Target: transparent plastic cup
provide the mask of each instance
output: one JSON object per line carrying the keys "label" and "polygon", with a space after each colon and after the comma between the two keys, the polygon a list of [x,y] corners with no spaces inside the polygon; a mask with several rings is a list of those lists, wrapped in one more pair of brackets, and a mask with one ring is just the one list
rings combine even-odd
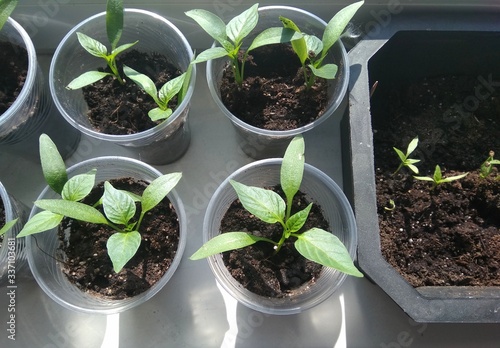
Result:
{"label": "transparent plastic cup", "polygon": [[38,139],[40,134],[47,133],[61,150],[61,155],[65,158],[72,154],[78,145],[81,134],[68,125],[52,106],[47,87],[44,81],[43,75],[37,59],[36,51],[30,37],[21,25],[11,18],[9,18],[0,32],[0,41],[11,43],[15,49],[20,48],[26,50],[28,62],[27,76],[22,90],[14,102],[0,117],[0,147],[6,151],[15,152],[34,160],[38,160]]}
{"label": "transparent plastic cup", "polygon": [[[295,297],[279,298],[270,298],[258,295],[247,290],[236,280],[232,277],[223,262],[222,255],[218,254],[208,258],[209,265],[217,280],[224,289],[240,303],[252,309],[268,314],[281,315],[296,314],[313,307],[330,297],[342,285],[347,275],[332,268],[324,267],[316,282],[311,285],[303,285],[304,291]],[[320,206],[326,219],[330,225],[330,229],[345,245],[350,255],[354,260],[357,242],[357,233],[354,215],[351,206],[339,186],[328,176],[313,166],[306,164],[302,184],[300,189],[312,203]],[[247,185],[262,187],[269,187],[279,184],[282,159],[264,159],[247,165],[234,172],[220,185],[209,202],[203,225],[203,237],[204,243],[219,234],[222,220],[232,202],[237,199],[237,195],[228,180],[234,180]]]}
{"label": "transparent plastic cup", "polygon": [[[22,275],[23,270],[27,268],[26,244],[24,238],[16,239],[17,235],[27,220],[29,213],[29,209],[23,204],[8,193],[0,181],[0,199],[3,204],[5,212],[5,223],[9,222],[17,218],[19,219],[15,225],[3,235],[0,250],[0,287],[11,285],[16,285]],[[8,277],[9,274],[15,277]]]}
{"label": "transparent plastic cup", "polygon": [[[346,93],[349,79],[349,66],[347,54],[343,44],[340,40],[331,48],[329,56],[325,59],[325,63],[334,63],[338,65],[338,70],[336,78],[328,82],[328,91],[329,99],[327,107],[323,115],[311,123],[293,130],[279,131],[265,130],[248,124],[242,121],[228,110],[222,101],[220,95],[220,86],[224,69],[230,60],[222,58],[208,61],[206,74],[209,90],[214,100],[222,112],[227,116],[234,126],[238,143],[244,153],[255,159],[259,159],[283,156],[287,146],[293,137],[308,131],[318,126],[331,116],[337,109],[341,103]],[[259,9],[259,20],[257,26],[245,41],[247,47],[257,34],[270,27],[282,27],[283,25],[279,19],[280,15],[292,20],[304,32],[321,38],[327,24],[322,19],[304,10],[287,6],[267,6]],[[213,46],[219,45],[215,42]]]}
{"label": "transparent plastic cup", "polygon": [[[55,301],[66,308],[81,312],[96,314],[111,314],[121,312],[142,304],[160,291],[171,278],[180,263],[185,247],[187,230],[184,206],[176,191],[172,190],[167,196],[173,205],[178,216],[180,228],[180,235],[178,248],[172,264],[161,279],[146,291],[134,297],[118,300],[99,298],[83,291],[69,281],[62,271],[59,262],[54,258],[59,257],[59,241],[57,228],[36,235],[36,243],[33,236],[26,237],[27,241],[29,265],[35,279],[44,292]],[[126,177],[131,177],[149,182],[162,175],[158,170],[140,161],[130,158],[109,156],[90,159],[70,167],[67,172],[70,177],[87,172],[93,168],[97,168],[96,183],[115,178]],[[47,186],[37,199],[48,199],[59,198],[59,196]],[[31,211],[31,217],[40,211],[36,206]]]}
{"label": "transparent plastic cup", "polygon": [[[189,88],[184,99],[168,119],[155,127],[135,134],[117,135],[101,133],[95,130],[87,117],[88,107],[85,101],[82,90],[69,90],[65,87],[75,78],[85,72],[103,68],[106,64],[103,59],[92,56],[78,43],[76,32],[81,32],[105,44],[109,47],[105,22],[105,12],[88,18],[77,25],[64,37],[56,50],[51,63],[49,77],[50,90],[56,106],[65,119],[74,127],[90,137],[103,141],[109,142],[129,148],[143,161],[152,164],[163,164],[170,163],[181,157],[188,149],[191,135],[188,120],[190,101],[194,88],[197,68],[193,67]],[[165,18],[152,12],[136,9],[125,9],[124,16],[124,26],[120,44],[140,41],[131,48],[146,53],[156,53],[165,55],[171,64],[182,71],[186,71],[193,56],[193,52],[187,40],[177,27]]]}

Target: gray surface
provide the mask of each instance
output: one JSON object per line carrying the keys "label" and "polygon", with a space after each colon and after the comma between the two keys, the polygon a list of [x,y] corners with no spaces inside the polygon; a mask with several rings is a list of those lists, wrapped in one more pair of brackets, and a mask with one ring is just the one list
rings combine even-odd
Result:
{"label": "gray surface", "polygon": [[[203,216],[209,199],[216,187],[230,172],[252,160],[240,152],[229,121],[216,109],[206,86],[204,65],[200,65],[190,118],[193,139],[189,149],[183,158],[174,164],[156,167],[163,172],[182,171],[184,175],[178,189],[186,207],[189,218],[188,241],[184,257],[175,275],[163,290],[147,303],[120,315],[103,317],[80,314],[63,309],[44,294],[33,280],[19,281],[16,296],[16,342],[7,339],[8,303],[7,289],[0,289],[0,347],[229,347],[498,347],[500,340],[500,325],[446,325],[414,323],[376,286],[365,279],[348,278],[338,293],[320,305],[300,315],[286,316],[267,316],[235,304],[231,299],[224,299],[205,261],[191,261],[187,259],[202,243],[201,228]],[[306,134],[306,160],[332,177],[341,186],[342,175],[339,124],[341,115],[340,111],[318,130]],[[29,206],[44,186],[40,169],[36,163],[18,160],[7,154],[0,154],[0,179],[9,191]],[[39,34],[35,35],[35,43],[42,43],[40,50],[51,49],[54,42],[86,13],[94,13],[89,5],[62,5],[63,1],[54,1],[59,7],[56,21],[52,21],[39,29],[55,33],[45,39]],[[66,163],[70,165],[86,158],[102,155],[129,155],[125,149],[96,142],[83,136],[78,149]],[[313,2],[306,5],[326,20],[329,14],[324,2]],[[177,13],[200,6],[192,3],[182,4],[176,3],[174,8]],[[187,34],[190,41],[208,45],[210,41],[197,38],[200,34],[192,31]],[[44,8],[35,5],[20,8],[33,16]],[[160,13],[165,14],[165,6],[149,2],[143,8],[154,9],[157,5]],[[212,9],[217,2],[203,2],[203,8]],[[46,68],[50,56],[45,56],[41,58]]]}

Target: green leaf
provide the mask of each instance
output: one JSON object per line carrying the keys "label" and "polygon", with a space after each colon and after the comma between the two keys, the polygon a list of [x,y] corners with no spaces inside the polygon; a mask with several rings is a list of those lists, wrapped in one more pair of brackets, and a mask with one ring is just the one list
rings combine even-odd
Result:
{"label": "green leaf", "polygon": [[394,150],[397,154],[401,161],[402,162],[404,163],[406,161],[406,157],[407,157],[403,152],[395,147],[393,147]]}
{"label": "green leaf", "polygon": [[308,259],[325,266],[333,268],[350,275],[358,277],[363,277],[362,273],[355,267],[348,251],[338,237],[326,231],[314,227],[313,229],[297,235],[295,246],[301,255]]}
{"label": "green leaf", "polygon": [[243,39],[251,33],[251,31],[257,26],[259,16],[258,11],[258,4],[254,4],[252,7],[246,10],[239,15],[235,17],[230,20],[226,27],[226,34],[229,39],[233,41],[236,46],[239,46]]}
{"label": "green leaf", "polygon": [[143,90],[154,99],[158,105],[158,98],[157,93],[158,95],[157,89],[154,82],[147,76],[123,64],[123,70],[124,74],[140,87]]}
{"label": "green leaf", "polygon": [[112,50],[116,47],[121,37],[123,28],[123,0],[107,0],[106,15],[106,27],[108,39],[111,44]]}
{"label": "green leaf", "polygon": [[166,110],[162,110],[162,109],[158,107],[149,111],[148,114],[149,118],[153,121],[157,121],[169,118],[172,115],[173,111],[172,109],[168,108]]}
{"label": "green leaf", "polygon": [[68,201],[60,199],[47,199],[43,200],[37,200],[34,204],[38,207],[45,210],[71,218],[91,223],[102,224],[108,224],[108,222],[104,215],[94,208],[85,204],[78,202]]}
{"label": "green leaf", "polygon": [[154,180],[147,186],[142,195],[142,199],[141,204],[142,214],[152,209],[160,203],[167,195],[175,187],[182,177],[182,173],[178,172],[163,175],[159,177]]}
{"label": "green leaf", "polygon": [[179,76],[175,78],[168,81],[163,85],[158,93],[158,97],[161,102],[166,106],[171,99],[176,95],[179,93],[183,86],[184,80],[186,76],[186,73],[184,73]]}
{"label": "green leaf", "polygon": [[17,5],[18,1],[16,0],[2,0],[0,3],[0,30],[1,30],[11,14],[14,10]]}
{"label": "green leaf", "polygon": [[309,67],[314,75],[321,78],[328,79],[334,79],[336,75],[338,70],[338,66],[334,64],[325,64],[319,68],[315,68],[313,65],[309,65]]}
{"label": "green leaf", "polygon": [[43,175],[47,183],[56,193],[61,194],[62,190],[68,179],[65,164],[56,146],[49,136],[45,134],[41,134],[39,138],[40,156]]}
{"label": "green leaf", "polygon": [[107,180],[104,184],[104,188],[105,188],[102,201],[103,203],[103,207],[106,217],[112,222],[118,224],[128,226],[130,220],[134,217],[136,210],[135,202],[131,197],[120,190],[115,189]]}
{"label": "green leaf", "polygon": [[412,140],[409,144],[407,148],[407,156],[408,156],[417,148],[419,139],[418,140],[418,136],[413,139]]}
{"label": "green leaf", "polygon": [[136,231],[130,232],[121,232],[115,233],[108,238],[107,245],[108,254],[113,264],[113,268],[116,273],[119,273],[125,265],[136,253],[140,245],[141,241],[141,237],[140,233]]}
{"label": "green leaf", "polygon": [[78,77],[73,80],[68,84],[66,88],[70,90],[75,90],[86,86],[96,82],[107,76],[112,76],[112,74],[103,72],[95,71],[90,71],[82,74]]}
{"label": "green leaf", "polygon": [[347,6],[342,9],[330,20],[325,29],[322,40],[323,44],[323,48],[322,55],[324,56],[340,37],[347,25],[359,8],[363,5],[364,1],[360,1]]}
{"label": "green leaf", "polygon": [[49,211],[43,211],[36,214],[27,221],[23,228],[17,236],[19,238],[53,229],[59,225],[64,217],[63,215],[53,213]]}
{"label": "green leaf", "polygon": [[419,171],[418,167],[417,167],[412,164],[408,163],[407,166],[410,170],[411,170],[416,174],[420,173],[419,172]]}
{"label": "green leaf", "polygon": [[196,9],[185,12],[186,15],[196,21],[200,27],[208,33],[212,38],[218,42],[224,47],[227,43],[226,26],[222,19],[216,15],[208,11],[200,9]]}
{"label": "green leaf", "polygon": [[79,201],[85,197],[90,193],[94,186],[95,182],[96,169],[93,169],[87,173],[76,175],[68,180],[64,186],[61,195],[64,200],[75,201]]}
{"label": "green leaf", "polygon": [[[304,65],[304,64],[308,57],[308,52],[306,42],[304,37],[303,36],[298,39],[291,41],[292,47],[294,51],[297,55],[302,65]],[[300,33],[301,31],[293,21],[287,18],[280,16],[279,18],[282,23],[283,23],[284,27],[295,31]]]}
{"label": "green leaf", "polygon": [[433,178],[434,182],[438,183],[441,182],[442,178],[442,173],[439,165],[436,165],[435,170],[433,176]]}
{"label": "green leaf", "polygon": [[220,58],[226,56],[228,56],[228,53],[225,48],[221,47],[212,47],[202,52],[194,59],[192,63],[195,64],[203,62],[214,59]]}
{"label": "green leaf", "polygon": [[98,41],[82,33],[78,32],[76,32],[78,40],[83,48],[92,55],[101,58],[105,58],[108,54],[106,46],[101,43]]}
{"label": "green leaf", "polygon": [[248,233],[242,232],[226,232],[228,233],[223,233],[211,239],[207,242],[190,257],[191,260],[197,260],[221,253],[226,251],[233,250],[245,247],[253,244],[259,241],[273,242],[268,239],[262,237],[258,237]]}
{"label": "green leaf", "polygon": [[418,176],[414,176],[414,178],[420,180],[425,181],[429,181],[434,182],[434,179],[430,177]]}
{"label": "green leaf", "polygon": [[19,218],[17,218],[5,223],[5,224],[0,230],[0,235],[2,235],[6,233],[9,230],[17,223],[18,219]]}
{"label": "green leaf", "polygon": [[247,50],[247,52],[262,46],[273,44],[284,43],[289,42],[292,40],[300,39],[302,36],[302,34],[287,28],[274,27],[276,28],[269,28],[263,31],[256,36]]}
{"label": "green leaf", "polygon": [[441,179],[440,183],[448,183],[463,178],[469,174],[468,172],[466,173],[455,176],[448,177]]}
{"label": "green leaf", "polygon": [[299,231],[307,220],[310,211],[312,206],[311,202],[306,208],[296,213],[289,218],[286,222],[286,226],[290,233],[293,233]]}
{"label": "green leaf", "polygon": [[185,75],[181,89],[178,96],[178,105],[180,105],[186,96],[190,85],[192,73],[193,65],[191,62],[188,67],[185,73],[184,72]]}
{"label": "green leaf", "polygon": [[321,52],[323,48],[323,44],[321,40],[317,37],[313,35],[308,35],[304,34],[304,38],[306,43],[308,55],[312,52],[314,53],[314,57],[318,56]]}
{"label": "green leaf", "polygon": [[272,191],[257,187],[249,186],[239,183],[233,180],[229,180],[235,190],[244,208],[252,214],[263,221],[269,223],[283,222],[285,215],[285,203],[281,197],[276,193]]}
{"label": "green leaf", "polygon": [[300,135],[294,137],[288,146],[284,155],[281,167],[280,178],[281,186],[287,198],[287,205],[290,206],[293,198],[299,189],[302,181],[305,159],[305,143],[302,136]]}
{"label": "green leaf", "polygon": [[117,56],[119,54],[133,46],[139,42],[137,41],[134,42],[125,44],[124,44],[112,50],[111,55],[113,58]]}

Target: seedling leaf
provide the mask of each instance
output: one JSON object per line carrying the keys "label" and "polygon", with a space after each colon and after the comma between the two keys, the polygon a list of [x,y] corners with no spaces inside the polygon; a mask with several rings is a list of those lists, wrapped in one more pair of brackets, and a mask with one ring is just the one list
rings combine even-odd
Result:
{"label": "seedling leaf", "polygon": [[306,208],[296,213],[289,218],[286,222],[286,226],[290,233],[293,233],[299,231],[303,226],[307,220],[310,211],[312,207],[312,203],[310,203]]}
{"label": "seedling leaf", "polygon": [[280,176],[281,187],[284,192],[287,199],[287,206],[290,206],[293,198],[299,189],[302,181],[305,159],[305,145],[303,137],[299,135],[293,138],[286,150],[283,159],[281,167]]}
{"label": "seedling leaf", "polygon": [[19,218],[17,218],[5,223],[5,224],[0,230],[0,235],[2,235],[6,233],[9,230],[17,223],[18,219]]}
{"label": "seedling leaf", "polygon": [[268,239],[252,235],[248,233],[242,232],[226,232],[228,233],[223,233],[211,239],[206,243],[199,249],[189,258],[192,260],[197,260],[221,253],[227,251],[242,248],[253,244],[259,241],[269,241]]}
{"label": "seedling leaf", "polygon": [[295,245],[300,254],[309,259],[322,265],[336,269],[344,273],[354,276],[359,277],[363,276],[354,265],[349,253],[341,241],[333,234],[318,228],[314,228],[301,234],[296,235],[298,239],[296,240]]}
{"label": "seedling leaf", "polygon": [[77,36],[79,42],[84,49],[89,53],[94,56],[101,58],[106,58],[107,54],[107,49],[105,45],[94,39],[80,32],[76,32]]}
{"label": "seedling leaf", "polygon": [[96,71],[89,71],[82,74],[76,78],[71,81],[66,87],[67,89],[72,90],[80,89],[81,88],[96,82],[107,76],[113,76],[111,75],[113,74],[104,72]]}
{"label": "seedling leaf", "polygon": [[64,200],[75,201],[79,201],[88,195],[91,191],[94,186],[95,182],[96,168],[87,173],[83,174],[76,175],[69,179],[64,186],[61,195]]}
{"label": "seedling leaf", "polygon": [[283,222],[285,215],[285,203],[281,197],[276,193],[272,191],[257,187],[249,186],[239,183],[233,180],[229,180],[235,190],[244,208],[261,220],[268,223]]}
{"label": "seedling leaf", "polygon": [[226,26],[222,19],[216,15],[208,11],[201,9],[196,9],[185,12],[186,15],[196,21],[200,27],[206,31],[213,39],[225,46],[224,43],[227,42]]}
{"label": "seedling leaf", "polygon": [[178,172],[179,173],[172,173],[163,175],[157,178],[149,184],[143,192],[141,204],[142,204],[142,212],[144,213],[150,210],[159,204],[167,195],[175,187],[182,177],[182,173]]}
{"label": "seedling leaf", "polygon": [[292,40],[300,39],[302,36],[302,34],[287,28],[274,27],[276,28],[269,28],[263,31],[256,36],[247,50],[248,52],[262,46],[281,43],[289,42]]}
{"label": "seedling leaf", "polygon": [[18,1],[16,0],[4,0],[0,2],[0,31],[17,5]]}
{"label": "seedling leaf", "polygon": [[138,249],[140,245],[141,241],[141,236],[139,232],[135,231],[129,232],[119,232],[115,233],[109,237],[106,246],[107,246],[108,254],[113,264],[113,268],[116,273],[119,273],[126,264],[134,256]]}
{"label": "seedling leaf", "polygon": [[43,211],[36,214],[31,218],[27,221],[23,228],[16,237],[19,238],[53,229],[58,226],[61,222],[64,216],[62,215],[53,213],[49,211]]}
{"label": "seedling leaf", "polygon": [[326,79],[334,79],[336,75],[338,70],[338,66],[334,64],[326,64],[322,66],[319,68],[314,67],[311,63],[309,67],[315,76],[320,77]]}
{"label": "seedling leaf", "polygon": [[104,184],[103,204],[103,208],[106,216],[111,222],[118,224],[127,226],[130,220],[134,217],[136,210],[135,202],[131,197],[122,191],[114,188],[107,180]]}
{"label": "seedling leaf", "polygon": [[257,24],[259,16],[258,13],[258,4],[254,4],[252,7],[246,10],[239,15],[235,17],[230,20],[226,27],[226,34],[228,38],[234,42],[237,47],[244,38],[250,34]]}
{"label": "seedling leaf", "polygon": [[123,0],[107,0],[106,17],[106,28],[109,42],[111,43],[112,50],[114,50],[118,44],[122,34],[123,24]]}
{"label": "seedling leaf", "polygon": [[34,204],[39,208],[53,212],[53,213],[63,215],[75,219],[92,223],[101,224],[108,224],[107,220],[102,213],[101,213],[96,209],[83,203],[63,200],[59,199],[45,199],[41,200],[37,200]]}
{"label": "seedling leaf", "polygon": [[39,138],[40,156],[43,175],[47,183],[56,193],[61,194],[64,186],[68,180],[65,163],[58,151],[57,147],[48,135],[42,133]]}

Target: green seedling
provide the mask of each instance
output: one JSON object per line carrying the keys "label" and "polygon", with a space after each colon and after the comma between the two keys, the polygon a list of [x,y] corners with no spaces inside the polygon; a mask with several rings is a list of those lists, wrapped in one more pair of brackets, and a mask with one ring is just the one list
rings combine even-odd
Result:
{"label": "green seedling", "polygon": [[[44,133],[40,137],[40,153],[43,173],[47,183],[55,192],[61,195],[61,199],[44,199],[35,201],[34,205],[43,210],[31,218],[19,233],[18,238],[46,231],[58,227],[64,217],[95,224],[102,224],[107,226],[115,232],[107,240],[107,251],[112,262],[114,271],[118,273],[135,254],[141,243],[141,223],[145,214],[159,204],[181,179],[182,173],[165,174],[152,181],[146,188],[141,196],[122,190],[117,190],[108,182],[104,182],[104,192],[102,198],[92,206],[81,202],[91,191],[95,184],[96,168],[87,173],[76,175],[68,179],[64,162],[52,140]],[[133,219],[136,213],[136,201],[140,207],[140,212],[137,220]],[[97,207],[102,207],[104,214],[99,211]]]}
{"label": "green seedling", "polygon": [[394,210],[396,206],[394,201],[395,200],[391,199],[389,201],[389,206],[384,207],[384,210],[388,211],[392,211]]}
{"label": "green seedling", "polygon": [[244,232],[229,232],[223,233],[211,239],[190,257],[191,260],[197,260],[227,251],[245,247],[258,242],[266,242],[274,245],[275,253],[279,252],[285,240],[292,237],[296,238],[294,245],[298,252],[306,258],[327,267],[331,267],[350,275],[361,277],[363,276],[354,265],[347,250],[340,240],[334,234],[318,228],[313,228],[304,232],[300,231],[307,219],[312,203],[302,210],[292,214],[291,209],[293,198],[298,191],[302,180],[305,159],[304,154],[304,141],[302,136],[296,136],[287,148],[282,164],[280,176],[281,187],[286,197],[286,201],[278,194],[271,190],[245,185],[234,180],[230,181],[238,196],[244,208],[259,219],[270,224],[279,223],[283,229],[283,233],[279,241],[274,241],[268,238],[260,237]]}
{"label": "green seedling", "polygon": [[1,0],[0,3],[0,30],[1,30],[16,7],[18,2],[18,0]]}
{"label": "green seedling", "polygon": [[242,49],[243,41],[252,31],[256,27],[259,18],[258,9],[258,3],[254,5],[229,21],[227,26],[220,17],[206,10],[198,9],[187,11],[186,15],[196,21],[200,26],[204,30],[216,41],[221,45],[219,46],[210,48],[200,53],[193,62],[194,64],[227,56],[231,61],[236,83],[241,87],[244,77],[244,70],[245,62],[249,54],[252,50],[265,45],[288,42],[292,40],[300,38],[302,35],[290,29],[278,27],[266,29],[256,36],[244,53],[240,62],[240,49]]}
{"label": "green seedling", "polygon": [[420,180],[433,182],[433,189],[438,186],[444,183],[448,183],[463,178],[469,174],[465,173],[460,175],[448,177],[443,177],[442,174],[441,170],[439,165],[436,165],[434,173],[432,177],[414,176],[414,178]]}
{"label": "green seedling", "polygon": [[7,232],[17,223],[18,219],[18,218],[15,219],[10,221],[6,223],[5,224],[1,229],[0,227],[0,236],[4,235]]}
{"label": "green seedling", "polygon": [[168,105],[171,100],[178,94],[177,104],[180,105],[185,92],[183,92],[188,84],[191,76],[192,65],[189,65],[188,70],[179,76],[165,83],[158,91],[154,82],[147,76],[125,65],[123,67],[124,74],[149,95],[153,98],[158,107],[153,109],[148,112],[148,115],[152,121],[155,121],[167,119],[174,112]]}
{"label": "green seedling", "polygon": [[[339,39],[348,24],[359,8],[363,5],[364,1],[360,1],[347,6],[339,11],[328,23],[321,39],[313,35],[309,35],[301,32],[297,25],[290,19],[280,16],[279,18],[285,27],[302,34],[300,38],[291,41],[292,48],[298,57],[302,66],[307,90],[314,84],[316,77],[327,79],[334,79],[337,73],[338,67],[336,64],[322,64],[330,49]],[[308,76],[306,65],[310,71],[310,76]]]}
{"label": "green seedling", "polygon": [[494,159],[495,152],[491,150],[488,157],[482,164],[480,168],[480,176],[481,178],[485,178],[489,176],[493,170],[493,166],[496,165],[500,165],[500,160],[499,160]]}
{"label": "green seedling", "polygon": [[394,173],[392,174],[394,175],[399,172],[400,169],[404,166],[408,167],[408,168],[416,174],[420,173],[419,172],[418,168],[413,164],[420,162],[420,160],[414,159],[409,158],[410,154],[417,148],[418,144],[418,137],[415,137],[409,144],[405,153],[395,147],[393,147],[394,150],[397,154],[400,159],[400,163],[398,167]]}
{"label": "green seedling", "polygon": [[82,74],[70,82],[66,88],[72,90],[81,88],[96,82],[107,76],[114,76],[121,84],[125,84],[118,70],[116,59],[118,55],[136,44],[139,41],[118,46],[118,43],[121,37],[123,29],[123,0],[108,0],[106,12],[106,26],[107,34],[111,47],[111,52],[109,52],[106,46],[100,42],[80,32],[76,32],[79,43],[86,51],[92,55],[105,60],[111,72],[92,71],[86,72]]}

